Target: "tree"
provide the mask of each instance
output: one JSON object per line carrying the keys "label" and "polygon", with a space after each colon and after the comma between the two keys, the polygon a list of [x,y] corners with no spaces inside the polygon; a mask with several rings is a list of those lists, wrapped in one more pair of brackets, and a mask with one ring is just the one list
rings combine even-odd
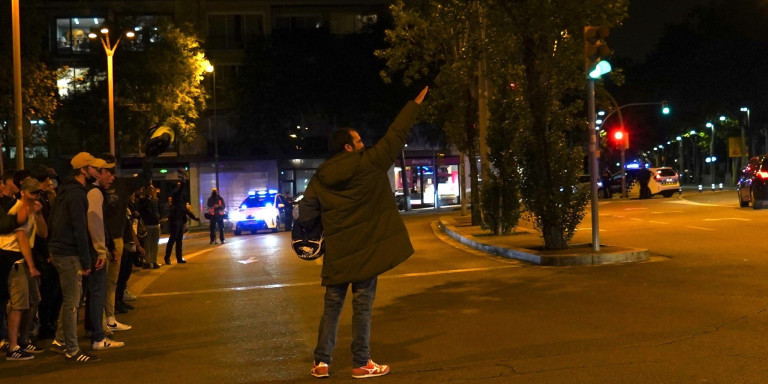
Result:
{"label": "tree", "polygon": [[[386,41],[390,47],[376,52],[377,56],[387,61],[387,71],[381,73],[386,82],[396,75],[402,78],[406,84],[427,80],[435,82],[426,105],[426,111],[421,118],[443,128],[448,142],[471,160],[470,177],[472,196],[472,225],[479,225],[481,221],[478,171],[473,162],[478,154],[478,113],[477,92],[479,79],[477,75],[479,35],[477,24],[478,14],[475,0],[451,0],[433,1],[415,0],[409,1],[399,0],[390,7],[394,20],[394,27],[386,32]],[[460,189],[466,190],[462,179]]]}
{"label": "tree", "polygon": [[564,249],[582,218],[587,201],[585,194],[574,187],[583,168],[582,161],[583,153],[579,147],[568,146],[568,135],[584,137],[581,132],[586,132],[583,98],[585,81],[582,30],[586,25],[617,25],[626,15],[627,2],[622,0],[595,0],[579,2],[564,0],[552,0],[545,2],[534,0],[507,1],[496,0],[488,2],[488,49],[491,59],[489,73],[494,84],[491,116],[495,116],[489,127],[489,135],[505,134],[513,137],[506,156],[516,155],[521,173],[521,191],[523,203],[533,217],[534,224],[542,233],[546,249]]}
{"label": "tree", "polygon": [[[47,124],[52,123],[58,106],[58,100],[56,96],[56,71],[51,69],[47,63],[47,59],[39,44],[43,37],[44,30],[38,27],[44,23],[38,14],[31,8],[25,8],[21,18],[22,88],[22,112],[26,120],[42,120]],[[12,41],[10,37],[11,25],[10,12],[0,12],[0,28],[8,33],[9,38],[0,40],[0,122],[8,122],[2,131],[7,132],[12,131],[15,112],[14,105],[13,64]],[[39,126],[32,126],[37,129],[26,133],[25,147],[36,144],[43,144],[47,139],[47,132]],[[6,145],[13,145],[12,138],[7,135],[3,135],[2,142]],[[34,154],[25,150],[26,155]]]}
{"label": "tree", "polygon": [[[198,39],[189,26],[178,27],[170,23],[162,23],[156,26],[142,28],[132,40],[122,37],[114,57],[115,110],[116,150],[120,153],[140,153],[149,127],[155,124],[168,126],[175,131],[177,150],[179,146],[191,143],[198,136],[196,122],[206,105],[206,93],[201,83],[208,63]],[[107,152],[109,141],[107,127],[108,108],[107,101],[105,55],[98,40],[94,38],[88,64],[90,70],[80,78],[75,79],[75,91],[64,99],[59,127],[65,143],[76,146],[64,151],[74,151],[86,148],[95,153],[100,148]],[[131,19],[124,19],[110,26],[112,31],[131,29],[136,25]],[[118,38],[113,33],[112,42]]]}

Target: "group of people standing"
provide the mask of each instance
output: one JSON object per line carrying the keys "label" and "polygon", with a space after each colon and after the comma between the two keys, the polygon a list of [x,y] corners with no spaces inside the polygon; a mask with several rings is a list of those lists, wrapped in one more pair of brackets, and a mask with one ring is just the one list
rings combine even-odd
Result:
{"label": "group of people standing", "polygon": [[[98,356],[80,349],[77,333],[78,312],[84,297],[85,305],[84,327],[93,351],[122,347],[125,343],[109,338],[117,331],[128,331],[132,326],[118,322],[115,315],[132,310],[126,288],[137,257],[142,260],[144,268],[159,268],[157,258],[161,216],[157,197],[158,189],[151,185],[151,163],[146,161],[140,174],[129,177],[115,177],[116,158],[110,154],[92,155],[83,151],[71,159],[72,173],[55,189],[56,175],[50,168],[36,167],[29,171],[7,171],[3,174],[2,193],[0,197],[0,281],[9,283],[0,285],[0,338],[0,350],[6,353],[6,360],[27,360],[44,351],[30,340],[36,317],[39,324],[37,339],[53,339],[50,349],[75,363],[85,363],[99,360]],[[181,196],[183,177],[172,194],[173,204],[167,215],[171,228],[181,227],[189,212]],[[175,245],[177,262],[183,263],[179,232],[172,232],[165,258],[166,264]],[[141,239],[133,225],[141,217]],[[9,303],[10,312],[6,314],[5,309]]]}

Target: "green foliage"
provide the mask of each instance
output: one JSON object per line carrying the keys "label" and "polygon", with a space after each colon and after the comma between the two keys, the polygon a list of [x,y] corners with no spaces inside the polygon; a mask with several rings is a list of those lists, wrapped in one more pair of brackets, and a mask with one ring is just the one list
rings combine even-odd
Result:
{"label": "green foliage", "polygon": [[[440,1],[400,0],[390,7],[394,22],[393,28],[386,31],[385,38],[390,47],[376,51],[376,55],[386,61],[388,69],[380,74],[388,83],[394,77],[402,78],[405,84],[423,81],[431,81],[430,94],[423,106],[421,119],[442,128],[446,142],[473,160],[478,153],[478,109],[477,92],[478,80],[476,71],[479,59],[478,53],[480,38],[476,22],[478,18],[476,0],[444,0]],[[472,201],[480,201],[477,168],[470,167],[471,179]],[[472,221],[479,224],[480,218],[479,205],[473,204]]]}
{"label": "green foliage", "polygon": [[[39,42],[43,39],[44,29],[39,27],[45,22],[33,9],[24,8],[23,17],[21,17],[21,38],[22,114],[26,120],[43,120],[48,124],[52,123],[59,104],[56,95],[56,71],[50,68],[42,51]],[[8,33],[7,38],[0,41],[0,127],[6,122],[4,131],[8,132],[7,128],[13,128],[15,115],[14,98],[13,50],[11,34],[11,12],[0,12],[0,28]],[[25,139],[25,146],[44,143],[46,136],[40,131],[32,131]],[[3,135],[2,140],[5,145],[14,145],[13,138],[8,135]]]}
{"label": "green foliage", "polygon": [[145,135],[148,128],[156,123],[170,127],[177,133],[177,144],[188,144],[195,140],[198,132],[196,125],[200,112],[206,108],[206,92],[202,84],[208,64],[198,38],[189,26],[179,27],[169,23],[163,23],[155,28],[144,28],[135,41],[123,40],[115,55],[116,115],[116,129],[118,133],[118,143],[128,143],[125,149],[132,153],[146,139]]}
{"label": "green foliage", "polygon": [[513,231],[517,224],[521,214],[520,206],[519,185],[519,175],[516,169],[512,169],[502,172],[489,174],[490,180],[482,184],[482,201],[483,221],[482,228],[490,230],[493,235],[508,234]]}

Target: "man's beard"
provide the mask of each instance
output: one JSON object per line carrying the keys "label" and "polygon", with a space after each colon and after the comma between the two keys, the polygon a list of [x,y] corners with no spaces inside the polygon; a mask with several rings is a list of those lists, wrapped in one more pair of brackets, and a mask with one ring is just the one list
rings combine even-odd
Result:
{"label": "man's beard", "polygon": [[90,175],[86,175],[85,177],[86,183],[91,184],[95,183],[97,178]]}

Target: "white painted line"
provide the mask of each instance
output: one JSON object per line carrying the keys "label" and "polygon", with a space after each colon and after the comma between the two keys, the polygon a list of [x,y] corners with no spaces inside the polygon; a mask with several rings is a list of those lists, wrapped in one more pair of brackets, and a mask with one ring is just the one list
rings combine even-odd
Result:
{"label": "white painted line", "polygon": [[682,213],[685,211],[658,211],[656,212],[650,212],[653,214],[659,214],[676,213]]}
{"label": "white painted line", "polygon": [[687,226],[688,228],[704,230],[713,231],[716,229],[708,228],[693,226]]}
{"label": "white painted line", "polygon": [[699,203],[680,199],[681,200],[665,201],[661,203],[674,204],[697,205],[698,206],[720,206],[716,204]]}
{"label": "white painted line", "polygon": [[249,259],[245,260],[238,260],[238,263],[244,264],[246,265],[251,263],[259,261],[254,257],[250,257]]}
{"label": "white painted line", "polygon": [[[314,286],[320,286],[319,278],[317,281],[307,282],[276,284],[269,284],[253,286],[221,288],[187,291],[165,292],[159,293],[145,294],[141,294],[141,298],[170,296],[185,295],[207,293],[220,293],[238,291],[244,291],[274,289],[295,287]],[[496,270],[514,268],[520,268],[520,265],[503,265],[501,266],[450,270],[434,271],[430,272],[412,273],[397,275],[387,275],[379,276],[379,279],[392,279],[418,277],[460,273],[482,272]]]}
{"label": "white painted line", "polygon": [[639,208],[627,208],[623,209],[626,211],[639,210],[646,210],[649,208],[643,207]]}
{"label": "white painted line", "polygon": [[638,221],[644,221],[644,220],[637,218],[630,218],[631,220]]}
{"label": "white painted line", "polygon": [[[576,228],[576,231],[590,231],[593,229],[590,227],[587,227],[583,228]],[[601,229],[599,229],[599,232],[604,232],[607,230]]]}
{"label": "white painted line", "polygon": [[741,218],[715,218],[713,219],[703,219],[703,221],[717,221],[730,220],[747,221],[751,221],[751,219]]}

